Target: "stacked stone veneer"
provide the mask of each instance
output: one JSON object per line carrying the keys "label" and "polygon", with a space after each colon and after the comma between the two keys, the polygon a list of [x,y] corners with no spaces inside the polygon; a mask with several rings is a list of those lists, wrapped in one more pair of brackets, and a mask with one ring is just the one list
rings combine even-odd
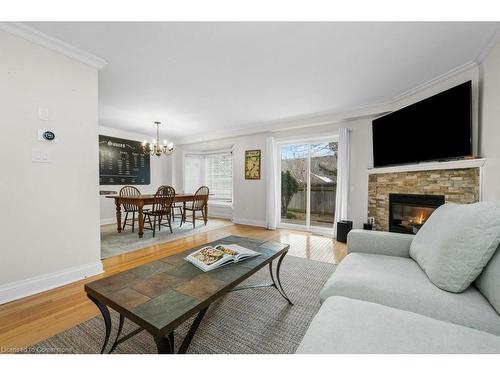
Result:
{"label": "stacked stone veneer", "polygon": [[467,168],[463,169],[455,169],[424,171],[369,174],[368,197],[368,216],[375,218],[374,229],[388,231],[389,227],[388,219],[389,215],[389,193],[414,194],[432,194],[445,196],[445,202],[462,203],[471,203],[479,201],[480,178],[479,168]]}

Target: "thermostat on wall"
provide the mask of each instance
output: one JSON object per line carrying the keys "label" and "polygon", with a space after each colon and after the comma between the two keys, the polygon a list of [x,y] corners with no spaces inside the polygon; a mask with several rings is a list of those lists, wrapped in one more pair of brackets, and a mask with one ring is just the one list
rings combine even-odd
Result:
{"label": "thermostat on wall", "polygon": [[51,141],[55,139],[55,134],[51,131],[45,131],[43,134],[43,138],[46,140]]}
{"label": "thermostat on wall", "polygon": [[42,141],[53,141],[55,138],[55,134],[53,131],[42,129],[38,129],[38,139]]}

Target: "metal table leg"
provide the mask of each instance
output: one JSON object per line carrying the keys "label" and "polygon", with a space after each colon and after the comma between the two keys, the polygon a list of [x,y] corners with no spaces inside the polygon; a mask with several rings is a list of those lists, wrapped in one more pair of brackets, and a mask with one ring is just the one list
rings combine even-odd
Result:
{"label": "metal table leg", "polygon": [[106,328],[104,343],[101,350],[101,354],[103,354],[105,350],[108,343],[111,331],[112,325],[110,314],[108,308],[102,303],[93,297],[92,296],[88,296],[90,300],[92,300],[96,305],[100,311],[103,317],[105,325],[105,330]]}
{"label": "metal table leg", "polygon": [[168,336],[162,337],[156,337],[154,338],[156,343],[158,354],[172,354],[174,353],[173,338],[173,332],[171,332]]}
{"label": "metal table leg", "polygon": [[280,275],[280,270],[282,262],[284,258],[287,253],[285,252],[279,258],[276,270],[276,281],[273,275],[272,261],[269,265],[270,276],[272,281],[274,285],[278,291],[289,303],[289,304],[293,305],[292,301],[289,299],[284,290],[281,284]]}
{"label": "metal table leg", "polygon": [[207,311],[209,306],[207,306],[207,307],[200,311],[193,322],[180,347],[178,353],[181,354],[187,353],[186,352],[191,341],[204,316]]}
{"label": "metal table leg", "polygon": [[120,314],[120,317],[118,331],[116,335],[116,338],[111,348],[108,353],[108,354],[112,353],[115,349],[119,342],[119,338],[123,327],[124,321],[124,316]]}

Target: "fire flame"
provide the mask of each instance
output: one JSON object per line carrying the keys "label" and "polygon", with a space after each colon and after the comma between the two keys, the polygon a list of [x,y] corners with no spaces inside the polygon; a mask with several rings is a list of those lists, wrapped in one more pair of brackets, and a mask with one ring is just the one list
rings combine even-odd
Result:
{"label": "fire flame", "polygon": [[415,219],[415,223],[419,225],[423,224],[423,223],[426,218],[423,212],[421,212]]}

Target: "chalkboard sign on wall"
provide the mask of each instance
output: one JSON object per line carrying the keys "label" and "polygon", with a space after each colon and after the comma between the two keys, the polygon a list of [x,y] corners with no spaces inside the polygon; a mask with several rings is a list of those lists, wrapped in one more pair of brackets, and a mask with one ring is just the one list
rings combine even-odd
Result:
{"label": "chalkboard sign on wall", "polygon": [[100,185],[124,185],[128,184],[135,185],[146,185],[150,184],[150,154],[143,155],[141,151],[141,142],[106,136],[99,134],[99,167]]}

